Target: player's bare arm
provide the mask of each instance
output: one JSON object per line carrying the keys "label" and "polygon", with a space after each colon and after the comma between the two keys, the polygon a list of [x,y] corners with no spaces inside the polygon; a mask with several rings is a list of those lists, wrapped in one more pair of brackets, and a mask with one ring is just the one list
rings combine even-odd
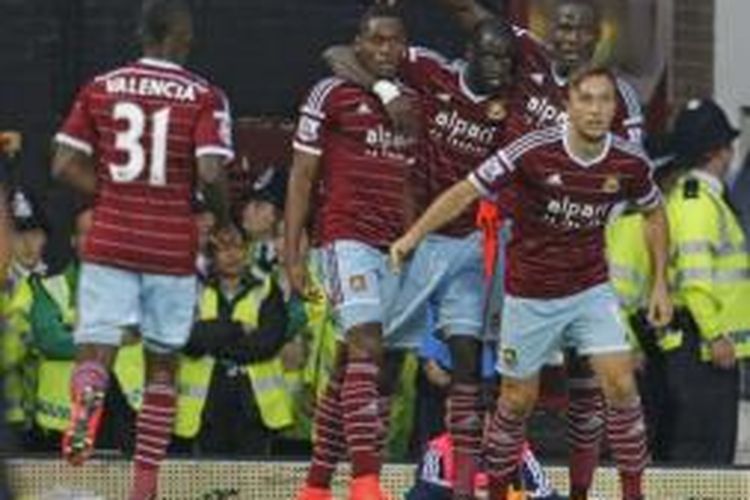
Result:
{"label": "player's bare arm", "polygon": [[396,270],[400,268],[403,261],[413,250],[426,235],[440,228],[456,218],[462,213],[473,203],[479,199],[481,195],[480,191],[468,180],[464,180],[457,183],[438,197],[404,235],[391,245],[389,252],[392,267]]}
{"label": "player's bare arm", "polygon": [[645,235],[651,259],[653,280],[649,304],[648,319],[656,327],[663,327],[670,323],[673,313],[673,306],[668,289],[667,270],[669,255],[669,228],[665,208],[661,202],[657,206],[644,213],[645,223]]}
{"label": "player's bare arm", "polygon": [[96,190],[96,176],[94,166],[90,157],[85,153],[79,150],[64,144],[58,143],[55,148],[52,164],[52,169],[53,175],[69,186],[86,195],[90,196],[94,194]]}
{"label": "player's bare arm", "polygon": [[362,65],[356,55],[354,48],[350,45],[337,45],[330,47],[324,51],[323,57],[335,75],[371,90],[378,95],[394,125],[395,129],[408,135],[414,135],[418,129],[418,113],[410,98],[402,93],[396,84],[387,80],[379,79]]}
{"label": "player's bare arm", "polygon": [[197,160],[198,175],[203,193],[207,204],[210,210],[214,213],[219,227],[226,228],[231,225],[231,219],[229,189],[229,185],[225,169],[226,158],[218,155],[202,155]]}
{"label": "player's bare arm", "polygon": [[473,31],[477,24],[486,19],[493,17],[493,14],[487,9],[475,0],[437,0],[440,4],[450,12],[454,16],[461,28],[468,32]]}
{"label": "player's bare arm", "polygon": [[306,289],[306,273],[305,256],[302,250],[302,238],[308,220],[311,194],[313,186],[317,178],[320,167],[320,157],[300,151],[295,151],[287,188],[284,229],[285,259],[285,266],[289,281],[294,291],[304,296]]}

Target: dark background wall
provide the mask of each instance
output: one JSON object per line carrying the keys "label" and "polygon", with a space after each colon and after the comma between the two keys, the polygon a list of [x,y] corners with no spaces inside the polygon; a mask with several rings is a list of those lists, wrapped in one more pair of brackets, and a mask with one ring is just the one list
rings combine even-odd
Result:
{"label": "dark background wall", "polygon": [[[77,88],[92,76],[137,56],[138,48],[135,42],[136,19],[140,5],[139,0],[0,0],[0,129],[17,129],[24,133],[24,149],[14,170],[15,181],[27,187],[43,200],[53,224],[53,247],[65,246],[60,240],[69,228],[71,196],[50,183],[48,172],[49,144],[54,131],[70,105]],[[320,58],[321,50],[331,43],[349,40],[355,32],[358,17],[371,2],[363,0],[192,0],[196,29],[196,44],[188,66],[206,76],[226,90],[232,103],[234,116],[291,116],[309,85],[326,73]],[[409,0],[405,12],[413,38],[454,55],[460,55],[461,35],[449,18],[433,0]]]}
{"label": "dark background wall", "polygon": [[[50,184],[47,168],[50,138],[70,104],[77,88],[93,75],[137,56],[138,50],[134,40],[135,22],[141,0],[0,0],[0,129],[18,129],[24,133],[25,145],[14,172],[18,181],[32,189],[42,199],[53,221],[55,246],[64,248],[63,236],[68,230],[70,195]],[[234,116],[291,116],[308,86],[325,73],[319,54],[330,43],[349,40],[354,34],[358,17],[372,0],[192,0],[196,21],[196,46],[189,65],[227,90],[233,105]],[[699,90],[706,95],[711,93],[713,66],[713,18],[714,0],[674,0],[672,67],[669,101],[678,102]],[[438,8],[436,0],[401,0],[413,40],[432,46],[452,56],[461,55],[462,35],[447,15]],[[519,10],[526,0],[485,0],[498,11],[506,2],[512,10]]]}

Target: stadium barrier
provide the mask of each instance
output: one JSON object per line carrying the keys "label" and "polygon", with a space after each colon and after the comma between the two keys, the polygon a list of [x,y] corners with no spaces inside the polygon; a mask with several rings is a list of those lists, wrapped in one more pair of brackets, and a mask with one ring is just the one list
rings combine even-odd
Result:
{"label": "stadium barrier", "polygon": [[[303,480],[308,465],[303,462],[283,462],[170,460],[163,468],[160,500],[227,500],[231,499],[252,500],[290,500]],[[74,468],[58,460],[49,459],[33,460],[22,459],[9,461],[11,480],[20,500],[126,500],[130,477],[130,463],[123,460],[95,460],[80,468]],[[737,469],[651,468],[647,475],[646,493],[648,500],[750,500],[750,470]],[[395,498],[401,498],[413,481],[414,465],[385,465],[382,482]],[[597,499],[615,500],[619,498],[617,475],[613,468],[602,467],[597,474],[594,495]],[[548,467],[554,486],[566,492],[567,474],[565,467]],[[347,466],[342,466],[336,477],[335,492],[337,498],[346,498]]]}

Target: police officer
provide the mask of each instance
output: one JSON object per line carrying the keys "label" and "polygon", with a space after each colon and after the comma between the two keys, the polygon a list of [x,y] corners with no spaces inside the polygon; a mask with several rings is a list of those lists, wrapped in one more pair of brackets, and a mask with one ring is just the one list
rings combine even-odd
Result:
{"label": "police officer", "polygon": [[667,361],[669,398],[674,413],[672,442],[669,457],[671,461],[728,464],[733,462],[737,429],[739,377],[738,360],[750,357],[750,264],[744,235],[732,206],[727,200],[723,181],[733,158],[733,143],[739,133],[730,123],[724,111],[711,99],[689,101],[675,121],[674,138],[678,161],[688,169],[667,198],[671,245],[670,280],[676,306],[676,329],[660,340],[673,346]]}

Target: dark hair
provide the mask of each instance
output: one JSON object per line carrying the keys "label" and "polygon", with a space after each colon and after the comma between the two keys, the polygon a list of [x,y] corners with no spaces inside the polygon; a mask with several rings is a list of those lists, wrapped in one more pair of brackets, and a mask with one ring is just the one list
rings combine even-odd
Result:
{"label": "dark hair", "polygon": [[512,24],[500,18],[494,16],[482,20],[474,27],[470,41],[471,45],[476,46],[479,41],[486,35],[495,35],[501,38],[506,39],[513,43],[515,42],[515,35]]}
{"label": "dark hair", "polygon": [[599,25],[602,21],[602,10],[598,1],[596,0],[557,0],[556,9],[563,5],[572,5],[584,8],[590,9],[594,17],[594,24]]}
{"label": "dark hair", "polygon": [[191,11],[189,5],[183,0],[144,0],[142,7],[138,30],[139,37],[144,45],[157,45],[163,42],[170,32],[171,26],[174,21],[181,16],[191,16]]}
{"label": "dark hair", "polygon": [[615,89],[617,88],[616,76],[608,65],[595,64],[587,64],[575,70],[569,78],[569,91],[577,88],[586,80],[593,77],[603,77],[607,78]]}
{"label": "dark hair", "polygon": [[364,33],[367,29],[369,24],[373,19],[382,18],[391,18],[403,23],[403,17],[400,10],[397,6],[392,6],[384,4],[380,4],[376,3],[369,7],[362,16],[359,23],[359,32]]}

